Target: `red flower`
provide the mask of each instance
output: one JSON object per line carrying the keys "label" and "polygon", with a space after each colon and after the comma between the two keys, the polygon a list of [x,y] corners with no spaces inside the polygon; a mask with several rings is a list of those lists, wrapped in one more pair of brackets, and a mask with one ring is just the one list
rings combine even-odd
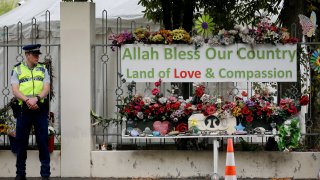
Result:
{"label": "red flower", "polygon": [[214,105],[211,105],[207,107],[205,111],[205,114],[208,115],[213,115],[216,111],[216,109]]}
{"label": "red flower", "polygon": [[277,31],[277,27],[276,26],[272,26],[271,25],[270,30],[276,32]]}
{"label": "red flower", "polygon": [[130,109],[128,108],[124,108],[124,112],[126,113],[130,113]]}
{"label": "red flower", "polygon": [[258,108],[256,112],[257,116],[261,116],[262,115],[262,111],[260,107],[259,110]]}
{"label": "red flower", "polygon": [[134,110],[140,111],[141,109],[141,107],[137,105],[138,106],[133,107],[136,109]]}
{"label": "red flower", "polygon": [[174,103],[171,105],[171,108],[175,110],[179,109],[180,105],[180,102],[178,101]]}
{"label": "red flower", "polygon": [[249,94],[245,91],[242,91],[241,95],[244,97],[247,97],[248,95]]}
{"label": "red flower", "polygon": [[186,108],[184,110],[186,115],[188,115],[193,111],[192,108],[192,104],[191,103],[187,103],[184,108]]}
{"label": "red flower", "polygon": [[298,113],[298,111],[296,107],[297,106],[291,105],[290,106],[287,111],[292,115],[294,115]]}
{"label": "red flower", "polygon": [[153,96],[154,95],[158,95],[160,92],[161,91],[157,88],[154,88],[152,91]]}
{"label": "red flower", "polygon": [[242,114],[246,115],[250,115],[251,113],[251,112],[247,106],[244,106],[241,111]]}
{"label": "red flower", "polygon": [[202,97],[203,93],[204,95],[205,87],[204,86],[200,86],[196,88],[195,92],[195,96],[200,97]]}
{"label": "red flower", "polygon": [[300,105],[305,106],[303,105],[308,105],[309,101],[309,99],[308,95],[305,95],[301,96],[301,97],[299,101]]}
{"label": "red flower", "polygon": [[180,132],[184,132],[188,130],[188,127],[186,123],[181,123],[177,125],[175,129]]}
{"label": "red flower", "polygon": [[159,82],[155,82],[154,85],[157,87],[159,87],[161,83],[158,81]]}
{"label": "red flower", "polygon": [[197,105],[197,109],[198,111],[202,110],[203,104],[197,104],[196,107]]}
{"label": "red flower", "polygon": [[171,110],[171,104],[170,103],[166,103],[165,107],[166,105],[166,110],[169,111]]}
{"label": "red flower", "polygon": [[253,116],[246,116],[246,121],[250,123],[253,121]]}

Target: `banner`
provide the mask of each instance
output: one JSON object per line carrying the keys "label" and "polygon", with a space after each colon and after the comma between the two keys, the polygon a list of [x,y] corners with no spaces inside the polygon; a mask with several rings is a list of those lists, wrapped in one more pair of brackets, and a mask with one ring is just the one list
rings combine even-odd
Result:
{"label": "banner", "polygon": [[297,82],[297,60],[296,45],[256,45],[252,47],[246,44],[237,44],[226,46],[209,46],[206,44],[197,49],[192,45],[182,45],[178,44],[172,45],[156,45],[134,44],[121,45],[121,71],[127,81],[144,82],[155,82],[161,78],[164,82]]}

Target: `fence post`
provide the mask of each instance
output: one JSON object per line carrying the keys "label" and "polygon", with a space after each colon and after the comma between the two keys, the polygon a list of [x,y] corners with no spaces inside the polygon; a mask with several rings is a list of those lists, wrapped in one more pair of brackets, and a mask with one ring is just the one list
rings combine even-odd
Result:
{"label": "fence post", "polygon": [[61,2],[60,6],[61,28],[60,32],[61,52],[61,177],[91,177],[91,150],[93,147],[92,143],[90,114],[91,104],[91,45],[93,44],[95,36],[95,4],[90,2]]}

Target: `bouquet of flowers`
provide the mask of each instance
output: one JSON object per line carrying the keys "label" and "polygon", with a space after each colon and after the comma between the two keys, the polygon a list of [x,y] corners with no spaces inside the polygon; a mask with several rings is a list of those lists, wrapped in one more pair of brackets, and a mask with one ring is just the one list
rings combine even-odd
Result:
{"label": "bouquet of flowers", "polygon": [[178,98],[174,96],[164,97],[160,92],[160,88],[161,80],[157,81],[159,82],[155,82],[155,87],[152,91],[152,95],[148,96],[143,96],[138,94],[134,95],[130,95],[124,98],[122,105],[118,106],[121,117],[127,120],[140,121],[155,121],[157,120],[162,121],[167,120],[165,121],[177,122],[181,119],[186,116],[190,113],[188,103],[181,98]]}
{"label": "bouquet of flowers", "polygon": [[114,45],[114,46],[111,46],[111,49],[114,50],[114,47],[115,46],[119,46],[123,44],[129,44],[134,43],[135,39],[132,33],[125,31],[119,34],[112,34],[109,36],[109,40],[111,40],[113,45]]}

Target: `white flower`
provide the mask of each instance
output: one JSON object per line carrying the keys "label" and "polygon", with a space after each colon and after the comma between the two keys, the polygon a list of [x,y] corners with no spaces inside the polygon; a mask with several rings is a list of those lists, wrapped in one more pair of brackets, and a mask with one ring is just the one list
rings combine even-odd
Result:
{"label": "white flower", "polygon": [[246,35],[249,34],[249,29],[247,28],[243,28],[245,29],[242,29],[241,33]]}
{"label": "white flower", "polygon": [[220,31],[219,29],[218,35],[224,35],[226,33],[225,29],[221,29]]}
{"label": "white flower", "polygon": [[235,35],[239,32],[236,30],[229,30],[228,33],[232,35]]}
{"label": "white flower", "polygon": [[240,29],[241,31],[241,26],[240,25],[236,25],[235,24],[234,29],[239,31]]}
{"label": "white flower", "polygon": [[167,98],[163,97],[159,98],[158,100],[161,104],[165,104],[167,102]]}
{"label": "white flower", "polygon": [[139,119],[143,119],[143,116],[144,118],[143,112],[139,112],[138,111],[137,116]]}
{"label": "white flower", "polygon": [[206,103],[210,101],[210,95],[206,94],[203,94],[201,98],[199,99],[204,103]]}
{"label": "white flower", "polygon": [[222,101],[221,98],[217,98],[217,101],[215,101],[219,104],[223,102]]}
{"label": "white flower", "polygon": [[143,101],[145,105],[150,105],[151,101],[152,101],[150,97],[145,97],[144,96]]}
{"label": "white flower", "polygon": [[211,46],[215,46],[220,44],[219,39],[220,38],[214,37],[212,39],[211,37],[208,41],[208,44]]}

